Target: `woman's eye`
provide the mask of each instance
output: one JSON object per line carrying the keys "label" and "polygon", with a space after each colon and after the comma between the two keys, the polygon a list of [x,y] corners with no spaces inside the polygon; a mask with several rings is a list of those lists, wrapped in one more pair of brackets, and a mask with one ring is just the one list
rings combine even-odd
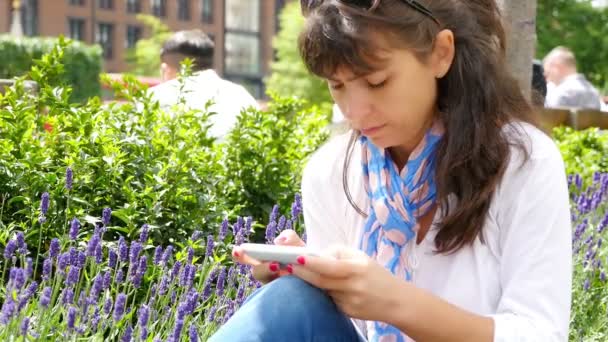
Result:
{"label": "woman's eye", "polygon": [[377,89],[382,87],[386,84],[386,80],[382,80],[384,81],[377,83],[368,82],[368,85],[370,88]]}
{"label": "woman's eye", "polygon": [[336,90],[340,89],[344,86],[341,84],[331,84],[329,85],[331,89]]}

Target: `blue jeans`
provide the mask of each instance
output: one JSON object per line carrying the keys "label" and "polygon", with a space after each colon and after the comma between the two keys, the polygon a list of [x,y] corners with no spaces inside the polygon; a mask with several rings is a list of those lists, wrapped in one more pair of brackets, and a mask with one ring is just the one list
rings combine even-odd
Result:
{"label": "blue jeans", "polygon": [[341,313],[329,296],[319,289],[314,287],[294,276],[285,276],[275,280],[255,291],[232,317],[210,338],[209,342],[232,342],[285,341],[306,342],[310,341],[353,342],[361,342],[366,340],[357,332],[350,318]]}

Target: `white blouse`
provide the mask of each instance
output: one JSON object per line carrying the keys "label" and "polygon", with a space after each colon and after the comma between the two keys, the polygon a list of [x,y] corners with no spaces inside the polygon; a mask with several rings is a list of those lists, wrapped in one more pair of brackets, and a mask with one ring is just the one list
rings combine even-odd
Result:
{"label": "white blouse", "polygon": [[[513,146],[508,167],[492,201],[483,231],[484,243],[478,238],[474,243],[450,255],[434,254],[434,238],[437,232],[436,224],[443,215],[438,209],[430,230],[420,244],[410,243],[414,284],[431,292],[449,302],[473,313],[493,317],[495,324],[494,342],[519,341],[568,341],[571,298],[572,250],[571,242],[572,236],[567,184],[564,165],[559,151],[551,139],[539,130],[528,124],[512,124],[502,131],[510,137],[521,132],[531,156],[522,166],[523,155]],[[307,243],[311,248],[322,249],[336,243],[358,248],[365,220],[350,204],[343,189],[343,164],[350,133],[334,137],[313,155],[305,168],[302,183],[303,208],[307,234]],[[368,204],[361,173],[360,145],[356,144],[347,175],[351,196],[360,208],[367,211]]]}

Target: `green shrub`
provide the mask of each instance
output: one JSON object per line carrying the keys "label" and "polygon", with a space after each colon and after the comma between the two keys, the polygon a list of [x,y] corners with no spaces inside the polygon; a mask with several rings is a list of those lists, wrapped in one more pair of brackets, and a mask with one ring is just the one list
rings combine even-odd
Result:
{"label": "green shrub", "polygon": [[[101,50],[99,46],[88,46],[80,42],[75,41],[63,50],[63,56],[59,59],[65,71],[60,79],[54,80],[56,87],[63,84],[69,85],[72,89],[71,101],[78,102],[84,101],[90,97],[99,95],[101,90],[99,80],[102,65]],[[32,38],[26,37],[18,38],[8,35],[0,35],[0,78],[9,78],[25,76],[33,66],[35,60],[39,59],[53,48],[61,38]]]}
{"label": "green shrub", "polygon": [[[195,230],[208,231],[215,230],[224,217],[234,218],[237,213],[252,215],[259,226],[268,222],[267,209],[278,202],[285,211],[299,188],[299,173],[306,158],[325,138],[324,121],[316,110],[307,110],[303,102],[277,98],[267,111],[247,110],[240,115],[238,126],[224,143],[217,143],[207,136],[208,118],[212,113],[190,110],[179,104],[168,112],[160,109],[158,104],[151,102],[143,86],[130,76],[123,82],[113,82],[112,86],[124,102],[103,105],[96,96],[84,104],[71,104],[69,98],[70,88],[54,87],[52,80],[61,77],[61,56],[68,47],[61,42],[32,68],[31,77],[41,86],[38,96],[26,94],[20,81],[0,99],[0,190],[0,224],[7,227],[0,235],[0,246],[4,243],[9,232],[15,230],[25,231],[29,244],[37,245],[39,202],[42,192],[50,192],[52,212],[43,241],[64,234],[72,217],[84,218],[90,223],[96,223],[103,207],[113,208],[108,237],[123,235],[133,238],[143,223],[150,224],[152,241],[165,244],[183,240]],[[65,189],[65,173],[68,166],[74,171],[74,183],[71,190]]]}
{"label": "green shrub", "polygon": [[576,131],[569,127],[560,127],[553,130],[553,136],[560,150],[566,166],[566,170],[567,174],[579,174],[583,179],[590,180],[596,172],[608,172],[608,136],[596,128],[592,128],[581,131]]}

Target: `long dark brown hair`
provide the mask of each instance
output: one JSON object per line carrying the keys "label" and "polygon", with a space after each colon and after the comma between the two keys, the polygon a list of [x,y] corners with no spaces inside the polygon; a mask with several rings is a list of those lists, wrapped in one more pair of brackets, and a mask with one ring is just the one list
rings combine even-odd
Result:
{"label": "long dark brown hair", "polygon": [[[339,67],[346,67],[361,76],[376,69],[376,52],[385,47],[373,40],[374,33],[381,34],[392,48],[404,48],[413,52],[419,60],[425,61],[433,49],[435,36],[443,29],[449,29],[454,33],[455,53],[453,63],[448,73],[438,81],[437,106],[446,131],[437,151],[438,156],[436,173],[437,199],[444,214],[435,240],[436,252],[446,254],[454,252],[471,243],[479,236],[483,241],[482,229],[494,194],[508,164],[511,144],[522,150],[526,160],[529,155],[522,135],[508,137],[502,129],[505,124],[516,122],[534,123],[532,109],[514,77],[510,75],[505,62],[505,32],[495,0],[417,0],[430,11],[436,21],[402,0],[302,0],[306,23],[298,42],[301,55],[307,67],[312,73],[325,78],[331,77]],[[349,194],[345,167],[343,181],[346,194],[351,204],[361,213]],[[348,165],[356,139],[352,138],[344,162]],[[448,205],[448,194],[454,194],[458,200],[452,209]]]}

